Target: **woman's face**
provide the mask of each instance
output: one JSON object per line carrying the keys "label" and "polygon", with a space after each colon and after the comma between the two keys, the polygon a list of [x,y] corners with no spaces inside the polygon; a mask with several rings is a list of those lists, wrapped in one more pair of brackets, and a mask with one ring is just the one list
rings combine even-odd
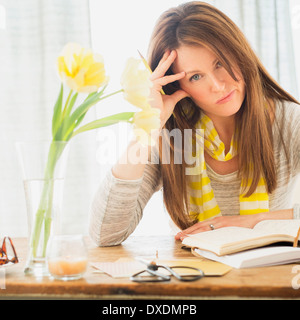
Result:
{"label": "woman's face", "polygon": [[221,64],[214,53],[205,47],[199,46],[182,46],[177,50],[177,58],[173,65],[173,70],[175,74],[184,71],[186,74],[185,78],[179,81],[181,88],[188,93],[195,103],[212,119],[216,117],[230,117],[235,115],[239,110],[245,98],[245,84],[240,72],[233,67],[234,73],[238,81],[235,81]]}

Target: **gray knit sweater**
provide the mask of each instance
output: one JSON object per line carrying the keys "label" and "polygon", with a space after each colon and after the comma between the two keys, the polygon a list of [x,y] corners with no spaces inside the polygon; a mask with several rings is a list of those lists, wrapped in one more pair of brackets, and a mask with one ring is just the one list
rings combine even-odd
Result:
{"label": "gray knit sweater", "polygon": [[[150,163],[146,165],[143,178],[135,181],[127,181],[118,179],[114,177],[111,170],[107,175],[101,184],[94,198],[91,209],[89,227],[90,236],[98,246],[113,246],[121,243],[128,238],[135,229],[142,217],[143,211],[152,195],[163,187],[160,175],[160,169],[159,165]],[[277,189],[270,195],[269,202],[270,211],[292,208],[292,196],[297,177],[300,171],[300,106],[289,102],[278,102],[276,105],[276,120],[273,126],[274,146],[278,179]],[[239,198],[241,181],[238,178],[237,172],[226,175],[220,175],[216,173],[208,166],[207,170],[215,196],[223,216],[234,215],[239,215]],[[285,142],[290,159],[290,172],[281,139],[280,134]]]}

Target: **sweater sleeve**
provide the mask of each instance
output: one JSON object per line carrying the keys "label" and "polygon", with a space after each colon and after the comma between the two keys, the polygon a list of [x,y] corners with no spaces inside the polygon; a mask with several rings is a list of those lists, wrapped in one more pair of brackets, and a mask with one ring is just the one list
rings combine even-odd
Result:
{"label": "sweater sleeve", "polygon": [[[279,180],[284,178],[289,179],[295,177],[300,174],[300,105],[290,102],[284,101],[282,102],[277,102],[276,119],[276,126],[274,126],[275,131],[274,132],[275,154],[277,158],[279,166],[277,169],[278,173]],[[286,157],[286,153],[288,154]]]}
{"label": "sweater sleeve", "polygon": [[91,208],[89,226],[89,234],[93,241],[99,246],[115,246],[120,244],[128,238],[133,232],[142,218],[144,208],[153,194],[161,188],[159,165],[151,164],[147,164],[142,178],[134,181],[121,180],[114,177],[110,169],[103,182],[100,186],[93,200]]}

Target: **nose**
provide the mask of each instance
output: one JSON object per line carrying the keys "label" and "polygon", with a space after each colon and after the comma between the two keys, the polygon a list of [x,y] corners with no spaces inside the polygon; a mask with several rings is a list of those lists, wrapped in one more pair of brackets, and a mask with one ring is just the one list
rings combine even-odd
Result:
{"label": "nose", "polygon": [[225,90],[225,81],[219,77],[218,77],[215,75],[211,75],[210,78],[211,91],[214,92],[221,92]]}

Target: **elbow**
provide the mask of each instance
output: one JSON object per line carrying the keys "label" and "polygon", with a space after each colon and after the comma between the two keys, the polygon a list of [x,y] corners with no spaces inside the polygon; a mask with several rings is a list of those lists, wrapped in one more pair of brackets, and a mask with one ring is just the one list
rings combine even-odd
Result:
{"label": "elbow", "polygon": [[112,247],[116,246],[121,245],[123,241],[120,241],[116,239],[110,239],[101,236],[101,233],[98,233],[98,234],[94,232],[90,229],[89,234],[90,237],[92,241],[93,241],[96,246],[101,247]]}
{"label": "elbow", "polygon": [[97,247],[111,247],[118,246],[122,244],[122,242],[109,242],[104,240],[100,238],[96,238],[91,235],[90,236],[91,239]]}
{"label": "elbow", "polygon": [[109,245],[99,237],[94,234],[90,232],[89,231],[89,236],[90,238],[97,247],[108,247]]}
{"label": "elbow", "polygon": [[108,234],[104,232],[101,232],[101,230],[97,232],[90,226],[89,232],[89,236],[96,246],[101,247],[112,247],[121,245],[127,238],[127,236],[119,236],[113,233],[110,233]]}

